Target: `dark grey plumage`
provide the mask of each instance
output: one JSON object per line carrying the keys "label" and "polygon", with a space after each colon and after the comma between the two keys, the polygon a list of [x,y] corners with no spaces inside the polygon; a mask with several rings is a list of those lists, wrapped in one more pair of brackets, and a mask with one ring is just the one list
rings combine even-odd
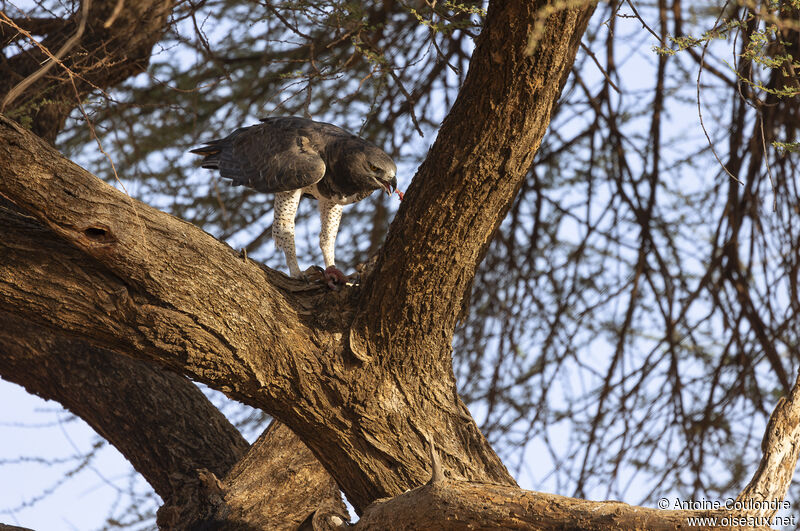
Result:
{"label": "dark grey plumage", "polygon": [[373,144],[334,125],[296,117],[263,118],[260,124],[238,129],[225,138],[208,142],[202,147],[190,151],[203,156],[202,167],[219,170],[222,177],[229,179],[236,185],[244,185],[262,192],[276,194],[273,237],[284,252],[292,276],[301,276],[294,250],[294,219],[300,197],[304,194],[318,198],[321,221],[320,243],[327,267],[343,277],[335,268],[333,246],[341,214],[341,206],[364,199],[375,190],[383,188],[390,194],[396,189],[396,165],[385,152]]}
{"label": "dark grey plumage", "polygon": [[208,142],[203,147],[190,151],[205,156],[201,167],[219,170],[222,177],[228,178],[236,185],[244,185],[266,193],[280,192],[298,189],[318,183],[321,194],[326,197],[345,196],[364,194],[362,198],[379,188],[391,185],[392,191],[396,186],[396,166],[390,157],[375,145],[332,124],[295,117],[263,118],[260,124],[238,129],[225,138]]}

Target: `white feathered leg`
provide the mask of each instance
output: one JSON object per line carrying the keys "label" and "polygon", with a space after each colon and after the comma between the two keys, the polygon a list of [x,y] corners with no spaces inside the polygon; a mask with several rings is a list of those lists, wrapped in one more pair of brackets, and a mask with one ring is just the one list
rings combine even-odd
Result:
{"label": "white feathered leg", "polygon": [[276,246],[284,252],[287,264],[289,268],[291,276],[297,278],[302,278],[302,274],[299,267],[296,256],[295,243],[295,219],[300,199],[302,195],[302,191],[298,189],[293,191],[275,193],[273,232],[273,238],[276,242]]}
{"label": "white feathered leg", "polygon": [[320,234],[320,247],[322,251],[326,268],[331,267],[335,267],[335,240],[337,235],[343,209],[342,205],[336,203],[325,199],[320,199],[318,203],[321,227]]}
{"label": "white feathered leg", "polygon": [[345,275],[335,267],[335,241],[342,213],[343,206],[334,202],[320,197],[318,208],[319,208],[321,228],[320,233],[320,247],[322,251],[326,268],[324,274],[327,285],[332,289],[338,289],[337,284],[345,284],[347,279]]}

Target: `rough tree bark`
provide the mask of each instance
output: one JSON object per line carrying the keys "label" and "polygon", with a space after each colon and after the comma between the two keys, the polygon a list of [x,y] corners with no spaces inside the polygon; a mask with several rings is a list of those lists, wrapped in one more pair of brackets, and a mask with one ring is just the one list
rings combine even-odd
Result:
{"label": "rough tree bark", "polygon": [[[539,1],[492,2],[465,83],[430,152],[406,194],[375,267],[362,285],[336,293],[313,289],[243,258],[196,227],[135,201],[70,162],[31,133],[5,118],[0,119],[0,193],[47,228],[8,223],[2,227],[14,236],[0,240],[0,309],[16,318],[50,327],[60,335],[78,336],[95,347],[129,355],[178,371],[274,415],[299,436],[364,516],[361,529],[385,528],[387,523],[442,522],[448,519],[495,517],[496,525],[652,529],[656,521],[668,528],[682,527],[687,512],[673,515],[628,506],[559,499],[520,490],[482,435],[457,395],[450,358],[453,329],[466,292],[491,236],[505,215],[529,169],[595,4]],[[227,493],[250,493],[246,456],[222,481],[204,475],[204,493],[223,498],[211,518],[226,518]],[[446,477],[423,487],[431,476],[428,440],[432,439]],[[51,252],[50,261],[27,251],[36,246]],[[462,504],[454,515],[443,509],[457,498]],[[173,515],[167,511],[160,517],[168,526]],[[422,510],[409,515],[409,500]],[[463,521],[448,528],[463,528],[471,523]]]}
{"label": "rough tree bark", "polygon": [[[284,425],[274,421],[255,443],[250,451],[228,473],[222,481],[206,475],[205,493],[216,491],[216,496],[206,495],[202,508],[206,511],[198,521],[209,527],[220,530],[243,529],[253,530],[258,529],[292,530],[303,529],[323,530],[340,528],[349,518],[337,486],[306,446]],[[159,527],[183,529],[188,527],[183,516],[197,511],[197,506],[190,506],[180,511],[180,517],[174,521],[175,526],[167,525],[163,513],[159,510]]]}

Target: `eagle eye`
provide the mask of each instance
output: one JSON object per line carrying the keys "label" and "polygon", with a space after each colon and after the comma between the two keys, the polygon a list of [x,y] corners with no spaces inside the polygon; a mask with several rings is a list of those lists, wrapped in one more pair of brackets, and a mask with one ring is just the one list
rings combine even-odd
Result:
{"label": "eagle eye", "polygon": [[380,170],[381,169],[377,166],[371,163],[369,163],[369,167],[371,171],[375,172],[379,172]]}

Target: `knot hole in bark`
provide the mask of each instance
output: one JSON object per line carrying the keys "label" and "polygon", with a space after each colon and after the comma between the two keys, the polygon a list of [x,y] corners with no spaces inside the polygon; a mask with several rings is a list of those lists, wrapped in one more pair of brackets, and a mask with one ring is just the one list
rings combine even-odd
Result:
{"label": "knot hole in bark", "polygon": [[102,244],[107,244],[116,241],[108,227],[100,225],[92,225],[94,226],[89,226],[83,229],[82,233],[85,238],[92,242]]}

